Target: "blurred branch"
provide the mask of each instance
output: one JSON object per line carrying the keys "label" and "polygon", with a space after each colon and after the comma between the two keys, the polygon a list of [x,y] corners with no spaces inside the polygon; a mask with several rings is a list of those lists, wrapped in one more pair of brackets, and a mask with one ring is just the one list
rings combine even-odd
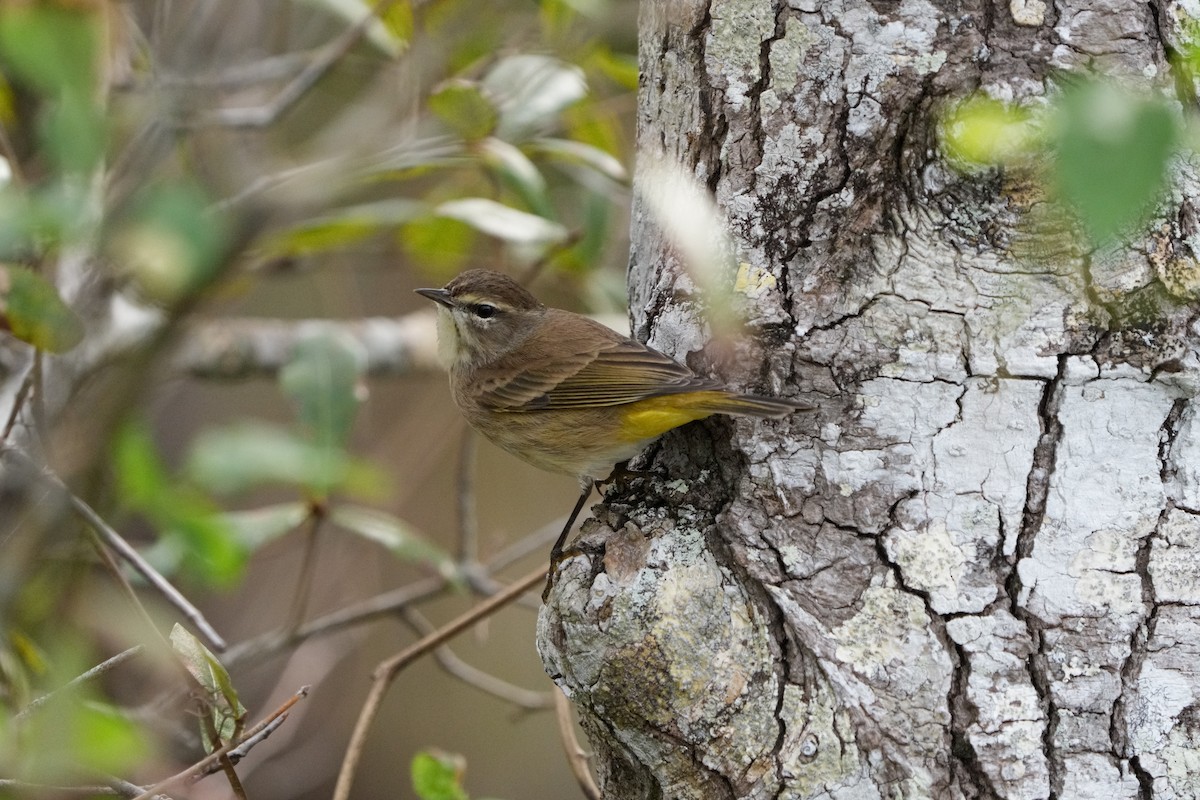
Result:
{"label": "blurred branch", "polygon": [[[310,621],[291,632],[282,629],[264,633],[233,646],[224,655],[223,662],[229,669],[235,665],[272,655],[314,637],[330,634],[346,628],[394,615],[408,607],[440,595],[449,588],[449,581],[440,575],[416,581],[406,586],[384,593]],[[503,586],[492,577],[495,573],[540,548],[544,549],[557,535],[562,526],[563,517],[524,537],[503,550],[483,569],[467,574],[467,580],[473,590],[482,595],[491,595],[503,590]]]}
{"label": "blurred branch", "polygon": [[223,651],[227,646],[224,640],[196,607],[164,577],[147,562],[141,556],[125,539],[110,526],[84,501],[70,492],[57,478],[53,478],[68,494],[72,509],[104,540],[105,544],[128,563],[172,605],[193,624],[199,633],[218,651]]}
{"label": "blurred branch", "polygon": [[357,22],[319,51],[314,59],[269,102],[261,106],[217,110],[201,118],[200,124],[238,128],[262,128],[270,125],[301,98],[340,60],[359,42],[375,19],[383,14],[395,4],[398,0],[381,0]]}
{"label": "blurred branch", "polygon": [[290,631],[289,636],[299,629],[304,620],[313,581],[319,533],[322,523],[326,518],[326,507],[322,504],[310,503],[305,534],[302,558],[293,603],[289,627]]}
{"label": "blurred branch", "polygon": [[25,453],[10,447],[5,451],[17,456],[35,469],[42,479],[63,493],[75,514],[81,519],[98,535],[105,545],[129,564],[172,605],[195,626],[197,630],[217,651],[224,651],[227,646],[223,639],[197,608],[163,576],[141,557],[139,553],[89,505],[75,494],[55,475],[47,468],[40,467]]}
{"label": "blurred branch", "polygon": [[295,704],[308,695],[310,686],[303,686],[277,709],[249,730],[237,741],[228,743],[186,769],[152,785],[133,800],[151,800],[155,794],[164,789],[186,780],[197,780],[220,769],[220,761],[234,751],[239,751],[244,756],[250,742],[258,743],[266,739],[265,731],[276,729],[287,716],[289,711]]}
{"label": "blurred branch", "polygon": [[291,358],[296,342],[310,336],[315,329],[333,329],[357,341],[366,357],[366,371],[371,376],[395,375],[438,370],[435,318],[428,310],[396,318],[378,317],[344,321],[320,320],[285,321],[264,319],[217,319],[195,325],[182,340],[174,361],[176,367],[194,377],[210,379],[236,379],[274,374]]}
{"label": "blurred branch", "polygon": [[576,735],[569,702],[560,689],[552,692],[559,734],[563,744],[569,766],[585,797],[589,800],[602,800],[602,795],[592,775],[587,753],[582,749]]}
{"label": "blurred branch", "polygon": [[[464,661],[447,646],[443,645],[434,651],[435,658],[440,666],[450,675],[482,691],[492,695],[525,711],[534,711],[549,708],[553,700],[550,693],[530,690],[515,685],[501,679]],[[435,631],[434,626],[422,615],[414,609],[406,609],[401,612],[405,620],[420,634],[429,635]]]}
{"label": "blurred branch", "polygon": [[[357,342],[366,359],[366,373],[372,377],[389,377],[442,370],[437,355],[436,317],[430,310],[422,310],[398,317],[372,317],[354,320],[328,320],[324,319],[284,320],[249,318],[212,319],[194,324],[182,338],[174,360],[174,368],[193,377],[207,379],[239,379],[273,375],[291,358],[296,343],[312,334],[314,330],[332,330]],[[621,314],[592,315],[596,320],[618,331],[628,332],[627,320]]]}
{"label": "blurred branch", "polygon": [[57,689],[34,699],[14,717],[14,721],[20,721],[49,701],[66,693],[86,682],[101,676],[142,652],[144,648],[142,645],[135,645],[82,673]]}
{"label": "blurred branch", "polygon": [[367,735],[388,688],[402,670],[414,661],[477,622],[489,616],[520,597],[545,579],[547,567],[539,567],[497,594],[478,604],[433,633],[429,634],[391,658],[380,663],[373,673],[373,682],[369,693],[362,707],[344,757],[332,800],[348,800],[353,781],[365,744]]}
{"label": "blurred branch", "polygon": [[456,497],[459,527],[459,561],[468,568],[478,562],[478,525],[475,502],[474,475],[477,441],[474,431],[468,427],[463,433],[460,445],[456,485]]}

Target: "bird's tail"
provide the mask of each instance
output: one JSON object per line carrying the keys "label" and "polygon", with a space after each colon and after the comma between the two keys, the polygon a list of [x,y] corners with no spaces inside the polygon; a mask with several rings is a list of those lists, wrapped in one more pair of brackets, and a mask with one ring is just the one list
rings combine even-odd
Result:
{"label": "bird's tail", "polygon": [[781,418],[795,412],[812,411],[816,409],[814,405],[789,399],[769,397],[717,390],[697,393],[698,406],[709,412],[770,418]]}

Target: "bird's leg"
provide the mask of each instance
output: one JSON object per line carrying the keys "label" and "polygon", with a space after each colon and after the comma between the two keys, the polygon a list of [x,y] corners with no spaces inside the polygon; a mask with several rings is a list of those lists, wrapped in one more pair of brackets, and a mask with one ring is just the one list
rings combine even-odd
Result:
{"label": "bird's leg", "polygon": [[553,586],[556,568],[563,558],[564,543],[568,534],[584,505],[589,497],[596,482],[591,478],[581,478],[581,493],[562,530],[551,550],[549,568],[547,574],[547,582],[541,597],[544,603],[547,599],[550,591]]}
{"label": "bird's leg", "polygon": [[626,486],[633,481],[639,478],[645,478],[655,474],[650,470],[630,469],[628,460],[614,466],[613,470],[606,478],[595,482],[596,488],[602,492],[609,487],[619,485]]}

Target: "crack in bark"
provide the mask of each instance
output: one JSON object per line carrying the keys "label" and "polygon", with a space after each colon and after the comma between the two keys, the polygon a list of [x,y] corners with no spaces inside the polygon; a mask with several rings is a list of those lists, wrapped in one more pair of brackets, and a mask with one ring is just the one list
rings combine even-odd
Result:
{"label": "crack in bark", "polygon": [[1145,617],[1131,635],[1130,652],[1120,670],[1121,690],[1113,704],[1109,732],[1113,757],[1126,762],[1138,781],[1140,798],[1148,800],[1154,796],[1152,776],[1141,766],[1138,754],[1132,753],[1128,735],[1128,698],[1135,693],[1147,653],[1146,648],[1153,637],[1157,626],[1159,606],[1149,567],[1150,557],[1154,542],[1160,538],[1162,526],[1176,506],[1170,489],[1177,471],[1173,449],[1177,440],[1183,415],[1189,403],[1184,399],[1176,399],[1160,427],[1160,439],[1158,455],[1161,481],[1166,489],[1167,498],[1154,529],[1141,541],[1136,557],[1136,572],[1141,577],[1142,599],[1147,611]]}
{"label": "crack in bark", "polygon": [[1056,376],[1047,382],[1037,411],[1042,432],[1036,445],[1026,487],[1026,500],[1012,564],[1005,586],[1013,616],[1025,625],[1033,645],[1032,651],[1026,662],[1027,672],[1046,719],[1042,739],[1052,797],[1061,794],[1063,782],[1061,756],[1057,753],[1054,741],[1058,723],[1058,712],[1051,695],[1048,659],[1045,652],[1045,624],[1023,606],[1020,601],[1022,586],[1018,568],[1021,561],[1031,555],[1035,541],[1044,521],[1050,481],[1056,465],[1057,450],[1063,434],[1063,425],[1058,417],[1069,355],[1059,354]]}

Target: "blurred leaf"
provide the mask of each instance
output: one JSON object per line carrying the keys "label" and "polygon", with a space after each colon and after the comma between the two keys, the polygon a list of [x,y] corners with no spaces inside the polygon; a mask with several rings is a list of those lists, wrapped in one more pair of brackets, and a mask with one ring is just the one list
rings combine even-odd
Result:
{"label": "blurred leaf", "polygon": [[485,198],[466,198],[442,203],[436,209],[437,214],[462,221],[483,232],[509,242],[524,244],[548,244],[564,241],[569,234],[562,225],[538,216],[521,211]]}
{"label": "blurred leaf", "polygon": [[67,96],[56,104],[41,119],[40,131],[47,151],[61,170],[72,172],[86,172],[92,169],[104,155],[107,145],[107,125],[99,105],[88,96],[78,97]]}
{"label": "blurred leaf", "polygon": [[224,524],[231,530],[234,537],[249,551],[253,551],[295,529],[308,517],[310,507],[304,502],[290,502],[241,511],[227,512],[223,515]]}
{"label": "blurred leaf", "polygon": [[[228,672],[213,653],[193,635],[176,622],[170,634],[170,643],[187,670],[205,692],[214,727],[223,744],[229,742],[236,733],[239,724],[246,714]],[[201,725],[201,737],[208,753],[214,749],[204,725]]]}
{"label": "blurred leaf", "polygon": [[136,200],[129,218],[115,235],[112,244],[114,257],[122,270],[133,277],[144,295],[161,303],[173,303],[203,288],[215,277],[225,251],[228,234],[224,219],[210,212],[208,199],[198,187],[189,183],[151,186]]}
{"label": "blurred leaf", "polygon": [[57,165],[68,170],[86,171],[96,164],[105,149],[105,123],[96,93],[100,70],[101,19],[94,9],[84,5],[74,7],[48,4],[10,4],[0,7],[0,56],[19,78],[46,96],[51,105],[40,121],[42,138]]}
{"label": "blurred leaf", "polygon": [[204,431],[193,443],[187,467],[188,472],[197,483],[216,493],[231,494],[266,485],[283,485],[300,487],[322,496],[335,488],[361,491],[371,491],[381,480],[375,470],[360,462],[353,461],[343,452],[316,445],[282,429],[256,423],[244,422],[228,427]]}
{"label": "blurred leaf", "polygon": [[501,59],[482,81],[483,88],[493,100],[500,113],[496,134],[509,141],[520,141],[531,134],[543,131],[556,124],[559,113],[587,95],[587,85],[582,70],[575,66],[549,56],[522,54]]}
{"label": "blurred leaf", "polygon": [[429,99],[429,107],[448,127],[464,139],[471,141],[480,139],[493,132],[498,120],[498,112],[491,102],[481,94],[478,86],[471,82],[460,80],[448,82],[436,91]]}
{"label": "blurred leaf", "polygon": [[363,373],[364,357],[358,344],[347,336],[331,328],[316,331],[297,342],[294,353],[280,372],[280,383],[284,392],[296,406],[300,421],[317,445],[327,448],[341,448],[348,438],[359,402],[358,385]]}
{"label": "blurred leaf", "polygon": [[1176,116],[1166,103],[1154,96],[1136,96],[1107,83],[1092,83],[1068,88],[1062,99],[1056,165],[1058,185],[1067,201],[1075,208],[1085,228],[1095,242],[1104,242],[1145,220],[1166,183],[1168,162],[1179,138],[1179,125]]}
{"label": "blurred leaf", "polygon": [[18,266],[0,264],[0,330],[8,330],[17,338],[47,352],[60,353],[70,349],[81,341],[84,333],[82,323],[72,310],[62,301],[53,285],[32,271]]}
{"label": "blurred leaf", "polygon": [[[366,38],[374,47],[387,56],[394,58],[402,53],[410,37],[403,35],[405,26],[400,21],[401,11],[393,8],[386,20],[375,18],[367,25]],[[306,4],[326,11],[352,25],[373,14],[374,3],[363,0],[301,0]],[[407,8],[407,2],[398,4]],[[411,23],[407,29],[411,35]],[[392,21],[393,13],[397,18]],[[409,13],[411,21],[411,7]]]}
{"label": "blurred leaf", "polygon": [[8,3],[0,8],[0,55],[19,77],[40,91],[47,94],[68,93],[86,96],[92,92],[101,38],[100,17],[84,3],[75,6],[28,3]]}
{"label": "blurred leaf", "polygon": [[69,726],[69,752],[74,754],[76,767],[93,773],[119,774],[128,770],[146,755],[149,749],[149,744],[143,731],[122,712],[106,704],[86,703],[78,706],[73,724]]}
{"label": "blurred leaf", "polygon": [[381,14],[381,20],[393,37],[405,47],[411,41],[414,31],[414,17],[412,3],[408,0],[394,3]]}
{"label": "blurred leaf", "polygon": [[593,67],[627,91],[632,92],[636,91],[638,86],[639,70],[636,55],[625,53],[614,53],[608,47],[600,46],[593,51],[588,60],[588,66]]}
{"label": "blurred leaf", "polygon": [[544,218],[553,218],[554,214],[547,192],[546,182],[539,170],[520,149],[505,141],[491,137],[479,142],[478,150],[484,162],[497,176],[505,187],[512,191],[536,214]]}
{"label": "blurred leaf", "polygon": [[623,184],[628,184],[630,178],[624,167],[617,158],[600,149],[578,141],[554,138],[538,138],[531,141],[530,146],[535,151],[566,161],[583,165],[611,180]]}
{"label": "blurred leaf", "polygon": [[1040,134],[1033,113],[1028,109],[1000,102],[982,94],[977,94],[953,108],[943,121],[940,130],[943,151],[951,158],[970,165],[985,166],[1004,164],[1016,158],[1032,154],[1037,146]]}
{"label": "blurred leaf", "polygon": [[465,769],[465,762],[461,756],[432,751],[421,751],[414,756],[411,768],[412,782],[415,793],[422,800],[468,800],[468,795],[461,785],[462,774]]}
{"label": "blurred leaf", "polygon": [[451,273],[458,271],[470,256],[477,238],[477,233],[470,225],[453,218],[430,216],[403,226],[399,233],[399,238],[407,256],[414,262],[430,270]]}
{"label": "blurred leaf", "polygon": [[159,554],[174,554],[167,567],[181,569],[207,583],[226,586],[239,576],[245,564],[247,552],[234,537],[212,505],[191,488],[174,484],[156,451],[150,433],[142,426],[129,424],[121,427],[114,438],[113,463],[116,471],[118,495],[127,507],[144,515],[158,530],[161,545]]}
{"label": "blurred leaf", "polygon": [[127,424],[118,429],[114,438],[114,464],[118,481],[118,492],[123,502],[138,510],[156,507],[169,491],[166,471],[155,449],[148,431],[140,425]]}
{"label": "blurred leaf", "polygon": [[391,199],[348,207],[333,213],[309,220],[274,236],[261,247],[266,257],[273,257],[307,255],[345,246],[393,228],[429,212],[422,203],[400,199]]}
{"label": "blurred leaf", "polygon": [[378,510],[350,505],[339,505],[332,510],[330,518],[336,524],[345,529],[384,546],[401,559],[428,563],[434,566],[442,574],[450,577],[454,572],[453,562],[449,555],[426,540],[407,523],[397,517]]}

